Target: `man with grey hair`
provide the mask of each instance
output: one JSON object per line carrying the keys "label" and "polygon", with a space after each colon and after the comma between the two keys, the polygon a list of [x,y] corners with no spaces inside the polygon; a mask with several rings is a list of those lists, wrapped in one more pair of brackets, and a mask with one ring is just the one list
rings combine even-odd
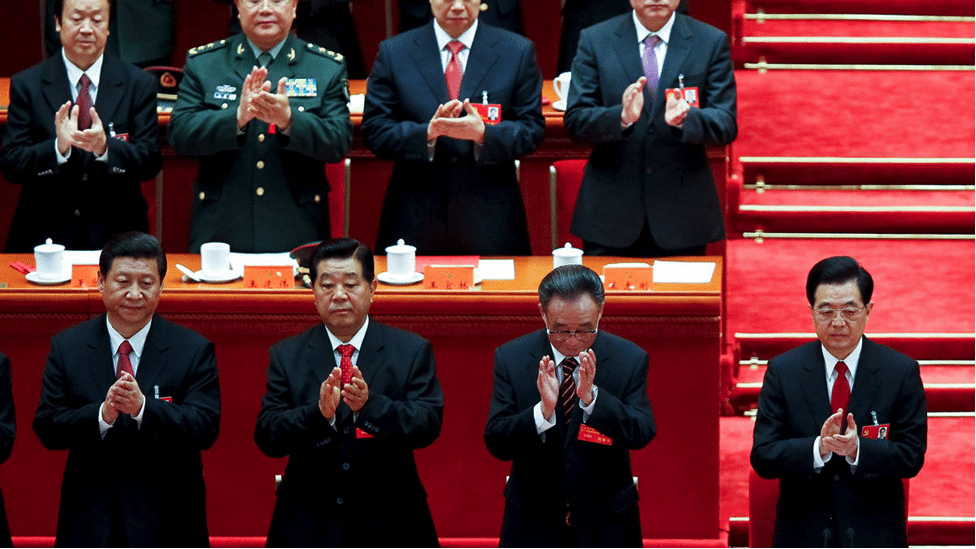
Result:
{"label": "man with grey hair", "polygon": [[507,343],[495,351],[493,397],[484,437],[489,453],[500,459],[513,462],[505,492],[506,504],[500,538],[500,546],[640,546],[642,542],[637,493],[630,469],[629,450],[644,448],[655,437],[655,425],[647,391],[648,353],[627,340],[598,330],[605,298],[601,280],[593,270],[577,264],[553,269],[539,285],[540,313],[547,327]]}

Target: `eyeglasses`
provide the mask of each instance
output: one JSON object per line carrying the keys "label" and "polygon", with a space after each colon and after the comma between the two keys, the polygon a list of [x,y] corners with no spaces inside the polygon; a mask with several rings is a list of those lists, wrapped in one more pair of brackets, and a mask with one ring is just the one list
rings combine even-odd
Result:
{"label": "eyeglasses", "polygon": [[276,8],[284,5],[290,2],[292,0],[246,0],[242,3],[248,7],[248,8],[253,9],[259,8],[267,2],[271,6]]}
{"label": "eyeglasses", "polygon": [[572,331],[564,330],[547,330],[547,332],[552,339],[559,341],[564,341],[574,336],[578,341],[584,341],[588,338],[596,334],[598,331],[597,329],[581,330]]}
{"label": "eyeglasses", "polygon": [[863,307],[849,307],[837,309],[825,307],[819,308],[814,310],[815,317],[818,321],[826,323],[834,320],[838,314],[846,321],[854,321],[858,319],[865,308]]}

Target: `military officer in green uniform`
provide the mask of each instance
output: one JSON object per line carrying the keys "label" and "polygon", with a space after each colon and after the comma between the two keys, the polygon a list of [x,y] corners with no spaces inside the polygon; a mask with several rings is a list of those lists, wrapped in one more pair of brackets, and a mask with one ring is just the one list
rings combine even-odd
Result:
{"label": "military officer in green uniform", "polygon": [[169,141],[179,153],[200,158],[200,170],[195,186],[188,250],[197,253],[201,244],[210,241],[228,242],[234,252],[284,252],[306,242],[329,238],[328,184],[323,164],[342,161],[352,142],[352,127],[348,110],[348,83],[343,56],[293,37],[289,32],[296,13],[297,0],[236,0],[243,33],[189,50],[184,75],[169,125]]}

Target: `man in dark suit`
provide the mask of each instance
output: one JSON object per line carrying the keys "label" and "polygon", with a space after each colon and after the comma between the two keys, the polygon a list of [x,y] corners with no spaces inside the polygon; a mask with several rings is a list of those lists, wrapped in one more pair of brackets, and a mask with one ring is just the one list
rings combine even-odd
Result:
{"label": "man in dark suit", "polygon": [[[489,0],[480,4],[479,9],[481,13],[478,19],[490,25],[523,35],[525,34],[521,9],[520,0]],[[429,6],[429,0],[398,0],[399,12],[398,32],[402,33],[425,25],[431,21],[432,15]]]}
{"label": "man in dark suit", "polygon": [[343,160],[352,142],[352,128],[348,108],[348,84],[343,56],[290,35],[298,1],[236,0],[243,33],[190,50],[169,127],[170,142],[179,153],[200,157],[190,226],[189,249],[194,253],[207,241],[227,242],[235,252],[281,252],[330,236],[328,186],[323,165]]}
{"label": "man in dark suit", "polygon": [[71,249],[99,249],[111,235],[128,230],[148,230],[147,204],[141,192],[140,181],[154,178],[160,167],[155,81],[149,75],[111,55],[104,55],[111,9],[109,0],[66,0],[60,1],[57,23],[63,45],[61,53],[11,78],[10,103],[0,162],[6,180],[23,185],[6,246],[6,252],[28,252],[49,238]]}
{"label": "man in dark suit", "polygon": [[753,468],[763,478],[779,478],[780,489],[773,546],[907,547],[905,500],[902,479],[915,476],[923,466],[927,432],[926,402],[917,361],[862,336],[872,308],[873,277],[851,257],[831,257],[818,262],[808,274],[806,290],[819,342],[808,343],[770,360],[759,397],[751,461]]}
{"label": "man in dark suit", "polygon": [[[736,95],[728,38],[722,31],[674,11],[680,0],[631,0],[633,11],[583,30],[573,67],[565,123],[570,138],[595,144],[585,170],[570,229],[583,240],[587,254],[653,257],[671,255],[703,255],[707,243],[724,239],[725,231],[718,197],[705,146],[726,146],[736,137]],[[698,89],[699,107],[692,107],[683,99],[666,100],[666,90],[678,86]]]}
{"label": "man in dark suit", "polygon": [[[12,391],[10,359],[0,352],[0,463],[5,462],[11,455],[16,434],[16,428],[15,411]],[[3,497],[0,491],[0,546],[7,547],[12,547],[12,540]]]}
{"label": "man in dark suit", "polygon": [[500,540],[500,546],[544,547],[567,546],[642,546],[637,490],[630,469],[630,450],[643,448],[656,436],[653,415],[647,394],[648,354],[628,340],[597,330],[604,303],[604,290],[598,275],[587,267],[572,265],[556,268],[545,277],[539,286],[540,310],[547,329],[529,334],[497,348],[494,365],[494,383],[489,415],[484,437],[489,453],[500,459],[514,462],[504,491],[506,502]]}
{"label": "man in dark suit", "polygon": [[[423,254],[530,255],[526,215],[515,169],[515,159],[534,151],[543,136],[545,122],[541,110],[541,77],[533,44],[527,38],[478,22],[480,0],[430,0],[435,22],[382,42],[368,84],[362,128],[365,143],[376,155],[395,161],[380,220],[377,248],[384,248],[402,238]],[[500,104],[500,123],[484,122],[472,103]]]}
{"label": "man in dark suit", "polygon": [[33,428],[41,443],[50,450],[69,450],[62,483],[56,546],[83,547],[209,546],[205,491],[201,453],[215,442],[219,431],[220,393],[213,345],[196,333],[154,315],[166,270],[166,258],[157,240],[148,234],[129,232],[112,237],[100,253],[98,283],[107,314],[68,329],[52,339]]}
{"label": "man in dark suit", "polygon": [[255,441],[262,452],[271,457],[290,457],[281,482],[267,540],[268,546],[315,547],[379,547],[438,546],[438,540],[424,490],[415,464],[413,450],[428,446],[440,435],[443,413],[443,394],[436,376],[431,343],[415,334],[380,324],[367,315],[376,288],[373,257],[369,249],[351,238],[322,242],[314,251],[310,263],[315,304],[322,323],[271,347],[266,391],[255,429]]}
{"label": "man in dark suit", "polygon": [[[560,46],[558,62],[558,72],[566,72],[571,70],[581,31],[586,28],[621,14],[628,13],[632,10],[629,0],[563,0],[562,17],[562,31],[560,37]],[[689,11],[689,0],[680,0],[676,12],[688,15]]]}

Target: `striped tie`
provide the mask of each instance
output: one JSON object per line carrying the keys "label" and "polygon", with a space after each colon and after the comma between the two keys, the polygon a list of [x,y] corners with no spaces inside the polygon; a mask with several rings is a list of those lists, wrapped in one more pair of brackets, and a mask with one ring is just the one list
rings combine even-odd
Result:
{"label": "striped tie", "polygon": [[563,371],[563,378],[560,387],[559,400],[563,411],[565,424],[568,426],[571,420],[574,409],[578,400],[573,372],[578,365],[577,359],[571,357],[567,357],[560,363]]}

